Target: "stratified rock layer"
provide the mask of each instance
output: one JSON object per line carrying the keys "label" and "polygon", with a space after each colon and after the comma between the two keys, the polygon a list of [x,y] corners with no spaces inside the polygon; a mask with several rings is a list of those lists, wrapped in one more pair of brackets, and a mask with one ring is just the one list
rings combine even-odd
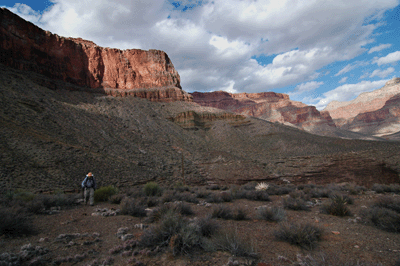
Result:
{"label": "stratified rock layer", "polygon": [[394,78],[386,83],[385,86],[380,89],[370,92],[360,94],[356,99],[348,102],[332,102],[323,110],[330,113],[331,116],[338,127],[347,130],[375,136],[382,136],[392,134],[400,131],[400,78]]}
{"label": "stratified rock layer", "polygon": [[78,38],[64,38],[41,29],[33,24],[22,19],[5,8],[0,8],[0,53],[1,63],[17,69],[31,71],[76,85],[92,89],[92,91],[104,92],[116,96],[122,96],[131,95],[156,101],[191,100],[190,96],[181,89],[179,75],[168,56],[165,52],[157,50],[146,51],[137,49],[123,50],[99,47],[95,43]]}
{"label": "stratified rock layer", "polygon": [[205,93],[196,92],[192,93],[193,101],[203,106],[213,107],[237,113],[244,115],[258,117],[273,122],[279,122],[294,125],[305,129],[313,127],[317,125],[324,125],[332,127],[336,127],[335,126],[328,112],[321,113],[313,106],[308,106],[302,103],[293,101],[290,100],[288,95],[273,92],[253,93],[242,93],[234,94],[221,91]]}

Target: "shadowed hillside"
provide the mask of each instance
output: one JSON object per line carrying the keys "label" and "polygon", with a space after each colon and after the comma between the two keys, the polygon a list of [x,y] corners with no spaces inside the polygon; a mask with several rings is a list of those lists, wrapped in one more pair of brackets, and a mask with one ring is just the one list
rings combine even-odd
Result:
{"label": "shadowed hillside", "polygon": [[[266,180],[279,183],[287,181],[303,183],[312,182],[321,183],[353,181],[367,186],[376,182],[389,183],[398,182],[399,162],[399,142],[349,140],[316,136],[294,128],[254,118],[237,117],[221,110],[199,106],[195,103],[185,102],[157,103],[135,97],[115,97],[86,92],[82,88],[33,73],[18,71],[0,64],[0,140],[0,158],[1,190],[21,188],[37,191],[78,189],[84,175],[89,171],[94,172],[102,186],[112,184],[122,188],[155,180],[161,183],[170,184],[180,181],[192,184],[203,184],[207,182],[230,183],[242,183],[252,180]],[[193,123],[189,120],[196,116],[202,123]],[[182,116],[183,111],[197,115]],[[184,179],[182,181],[182,156],[183,157]],[[45,87],[37,84],[50,84]]]}

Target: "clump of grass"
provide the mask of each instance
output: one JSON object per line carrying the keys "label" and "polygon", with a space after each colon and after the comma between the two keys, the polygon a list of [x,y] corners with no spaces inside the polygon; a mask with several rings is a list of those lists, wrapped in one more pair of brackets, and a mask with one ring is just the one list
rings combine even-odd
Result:
{"label": "clump of grass", "polygon": [[315,248],[317,244],[322,238],[323,231],[319,227],[306,223],[290,223],[284,222],[280,224],[280,228],[274,232],[275,237],[279,240],[287,242],[293,245],[296,245],[302,248],[309,250]]}
{"label": "clump of grass", "polygon": [[146,215],[146,210],[145,212],[146,207],[143,203],[138,200],[134,199],[126,198],[121,202],[121,213],[125,215],[128,215],[136,217],[145,217]]}
{"label": "clump of grass", "polygon": [[246,199],[254,201],[270,201],[269,194],[264,190],[238,190],[236,194],[236,198],[241,199]]}
{"label": "clump of grass", "polygon": [[279,222],[286,219],[286,212],[283,208],[274,206],[275,207],[261,207],[257,208],[257,217],[260,219],[272,222]]}
{"label": "clump of grass", "polygon": [[149,182],[144,185],[143,190],[147,197],[148,196],[161,196],[162,194],[162,188],[155,182]]}
{"label": "clump of grass", "polygon": [[0,211],[1,222],[0,225],[0,235],[4,235],[8,237],[19,237],[36,233],[36,231],[33,225],[32,220],[30,216],[26,215],[22,209],[12,208],[1,208]]}
{"label": "clump of grass", "polygon": [[102,187],[98,189],[94,192],[94,198],[95,202],[103,202],[108,201],[110,197],[118,193],[118,189],[113,186],[105,186],[107,187]]}
{"label": "clump of grass", "polygon": [[234,256],[239,257],[243,257],[256,258],[260,255],[256,252],[255,244],[248,239],[239,236],[237,230],[233,231],[232,229],[228,231],[224,231],[219,234],[213,239],[212,243],[213,249],[221,251],[230,252]]}
{"label": "clump of grass", "polygon": [[321,212],[324,213],[337,216],[342,216],[340,217],[352,215],[347,205],[349,199],[341,195],[333,195],[331,198],[330,203],[324,204],[321,207]]}
{"label": "clump of grass", "polygon": [[309,211],[310,209],[307,205],[306,201],[300,198],[287,197],[282,199],[282,203],[285,209],[288,209],[298,211],[304,210],[305,211]]}

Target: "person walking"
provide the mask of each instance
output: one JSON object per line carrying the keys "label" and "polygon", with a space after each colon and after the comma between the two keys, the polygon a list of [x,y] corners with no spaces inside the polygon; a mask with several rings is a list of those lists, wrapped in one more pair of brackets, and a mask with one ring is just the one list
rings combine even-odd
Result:
{"label": "person walking", "polygon": [[89,198],[90,207],[94,205],[94,192],[96,189],[96,182],[92,173],[93,172],[89,172],[86,176],[82,183],[82,187],[84,190],[84,204],[87,205],[88,199]]}

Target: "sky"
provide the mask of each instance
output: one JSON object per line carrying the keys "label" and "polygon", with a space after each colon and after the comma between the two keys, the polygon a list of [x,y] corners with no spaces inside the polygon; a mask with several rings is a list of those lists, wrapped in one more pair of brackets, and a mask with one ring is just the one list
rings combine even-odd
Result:
{"label": "sky", "polygon": [[94,42],[99,46],[123,49],[158,49],[166,52],[180,75],[182,88],[188,92],[200,91],[207,92],[220,90],[236,93],[245,92],[250,93],[270,91],[289,94],[291,100],[300,101],[323,110],[330,101],[350,101],[362,93],[381,88],[389,80],[400,75],[400,0],[216,0],[212,1],[192,0],[120,0],[116,1],[98,0],[67,0],[33,1],[23,0],[19,2],[2,0],[0,6],[5,7],[43,29],[65,37],[80,37]]}

